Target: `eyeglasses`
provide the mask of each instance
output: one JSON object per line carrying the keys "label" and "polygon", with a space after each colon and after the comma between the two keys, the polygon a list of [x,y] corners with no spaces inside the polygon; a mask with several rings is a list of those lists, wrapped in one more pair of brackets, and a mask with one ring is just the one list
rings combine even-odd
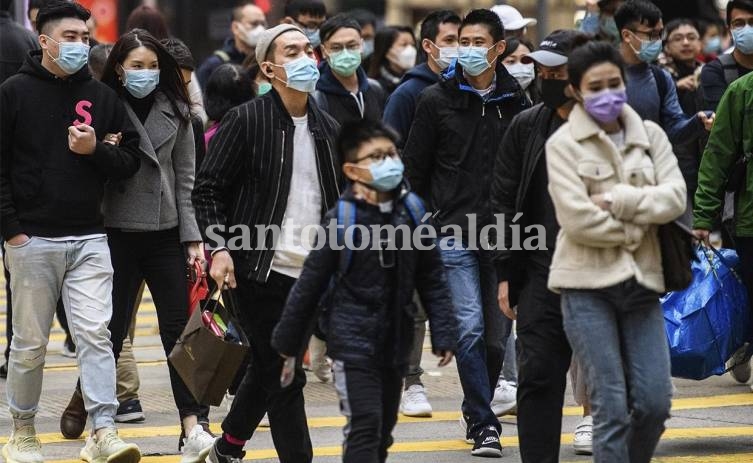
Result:
{"label": "eyeglasses", "polygon": [[631,30],[631,32],[637,35],[637,34],[641,34],[649,38],[647,39],[653,41],[654,41],[663,39],[663,34],[664,34],[663,30],[661,31],[656,31],[650,30],[652,31]]}
{"label": "eyeglasses", "polygon": [[690,33],[686,34],[673,34],[668,38],[668,42],[677,44],[685,41],[686,40],[689,42],[694,42],[699,41],[700,37],[697,33]]}
{"label": "eyeglasses", "polygon": [[356,159],[356,163],[369,159],[372,159],[378,162],[390,158],[395,157],[399,155],[398,151],[393,149],[394,150],[382,151],[376,151],[372,153],[366,155],[360,158]]}
{"label": "eyeglasses", "polygon": [[738,18],[732,21],[730,24],[731,29],[739,29],[743,28],[747,25],[753,27],[753,17],[747,19],[743,18]]}

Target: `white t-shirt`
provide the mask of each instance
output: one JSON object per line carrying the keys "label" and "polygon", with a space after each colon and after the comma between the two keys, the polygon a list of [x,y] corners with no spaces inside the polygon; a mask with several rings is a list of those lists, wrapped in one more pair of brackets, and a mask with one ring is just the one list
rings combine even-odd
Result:
{"label": "white t-shirt", "polygon": [[613,133],[607,133],[607,135],[618,149],[620,151],[622,151],[625,145],[625,131],[621,129],[620,131]]}
{"label": "white t-shirt", "polygon": [[[303,263],[313,245],[311,239],[316,237],[316,233],[311,232],[309,237],[302,237],[303,228],[308,225],[319,225],[321,221],[321,208],[322,202],[314,139],[308,127],[308,116],[292,118],[295,126],[292,177],[280,236],[277,243],[272,264],[272,270],[285,275],[295,278],[299,277],[303,267]],[[307,238],[308,242],[304,244],[303,238]]]}

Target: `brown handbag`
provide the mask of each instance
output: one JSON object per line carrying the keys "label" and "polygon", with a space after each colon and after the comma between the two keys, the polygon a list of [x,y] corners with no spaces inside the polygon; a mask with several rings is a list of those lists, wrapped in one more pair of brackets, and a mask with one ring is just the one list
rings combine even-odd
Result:
{"label": "brown handbag", "polygon": [[[233,292],[229,290],[223,293],[224,306],[219,302],[221,291],[215,290],[211,297],[205,301],[204,306],[199,310],[193,310],[186,326],[168,358],[194,397],[200,404],[217,406],[221,404],[227,390],[233,380],[249,349],[249,343],[238,321]],[[212,320],[216,313],[224,323],[226,328],[221,337],[216,334],[217,325],[213,325],[214,333],[202,318],[203,314]]]}

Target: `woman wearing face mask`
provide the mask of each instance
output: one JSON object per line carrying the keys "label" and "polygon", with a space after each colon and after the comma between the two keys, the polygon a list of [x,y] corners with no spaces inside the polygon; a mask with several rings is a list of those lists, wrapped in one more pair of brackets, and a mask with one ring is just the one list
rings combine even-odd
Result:
{"label": "woman wearing face mask", "polygon": [[507,40],[507,47],[503,63],[510,75],[514,77],[524,91],[532,107],[541,100],[536,86],[531,84],[535,81],[536,76],[535,65],[531,62],[525,64],[521,62],[521,58],[534,51],[534,47],[530,41],[512,38]]}
{"label": "woman wearing face mask", "polygon": [[[105,194],[104,212],[114,271],[113,294],[113,315],[109,326],[114,352],[117,359],[132,316],[133,300],[142,280],[146,281],[154,298],[164,350],[169,354],[187,322],[186,264],[193,265],[194,260],[204,261],[203,249],[191,199],[194,180],[195,147],[189,112],[190,102],[176,62],[157,40],[145,30],[136,29],[120,37],[110,54],[101,81],[114,89],[125,103],[128,115],[141,136],[140,150],[142,155],[139,171],[129,180],[110,184]],[[180,418],[183,432],[180,442],[183,463],[203,462],[213,442],[213,438],[197,420],[208,415],[208,408],[198,404],[173,367],[168,363],[173,394]]]}
{"label": "woman wearing face mask", "polygon": [[626,102],[624,62],[618,52],[607,43],[589,43],[573,51],[569,56],[568,71],[571,88],[578,102],[570,113],[568,122],[550,137],[546,145],[549,190],[561,228],[558,236],[548,283],[550,290],[561,293],[564,328],[575,355],[581,362],[589,388],[593,417],[593,454],[595,463],[620,462],[649,463],[663,430],[670,411],[671,387],[669,355],[659,297],[665,290],[657,227],[676,219],[686,208],[686,187],[667,137],[657,124],[642,119]]}
{"label": "woman wearing face mask", "polygon": [[723,51],[724,47],[722,33],[723,35],[723,27],[720,23],[706,20],[699,20],[698,25],[698,29],[702,42],[702,50],[699,55],[698,59],[704,63],[707,63],[715,59]]}
{"label": "woman wearing face mask", "polygon": [[[222,118],[230,109],[254,98],[254,84],[250,76],[249,71],[238,65],[227,63],[218,67],[211,75],[208,81],[204,97],[208,116],[211,122],[204,135],[204,139],[207,147],[219,128]],[[197,164],[196,168],[197,172],[199,168]]]}
{"label": "woman wearing face mask", "polygon": [[378,31],[375,37],[375,46],[367,76],[377,80],[388,95],[394,91],[404,74],[416,64],[417,51],[413,32],[409,27],[397,26],[388,26]]}
{"label": "woman wearing face mask", "polygon": [[[687,19],[675,19],[667,24],[665,28],[665,57],[662,67],[672,76],[677,88],[678,100],[685,114],[690,115],[695,114],[702,109],[702,102],[698,91],[701,69],[704,64],[696,59],[701,52],[701,44],[700,35],[694,21]],[[697,174],[706,139],[704,136],[695,142],[674,144],[673,150],[676,155],[687,186],[689,201],[691,205],[697,183]]]}

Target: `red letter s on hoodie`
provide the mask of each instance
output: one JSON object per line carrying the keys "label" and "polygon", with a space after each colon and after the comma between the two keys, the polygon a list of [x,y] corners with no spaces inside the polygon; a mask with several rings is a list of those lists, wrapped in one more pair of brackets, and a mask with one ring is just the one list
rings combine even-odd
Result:
{"label": "red letter s on hoodie", "polygon": [[75,108],[76,114],[84,120],[74,120],[72,125],[77,126],[81,124],[91,125],[92,121],[92,117],[90,112],[88,111],[93,105],[90,101],[86,100],[82,100],[77,103]]}

